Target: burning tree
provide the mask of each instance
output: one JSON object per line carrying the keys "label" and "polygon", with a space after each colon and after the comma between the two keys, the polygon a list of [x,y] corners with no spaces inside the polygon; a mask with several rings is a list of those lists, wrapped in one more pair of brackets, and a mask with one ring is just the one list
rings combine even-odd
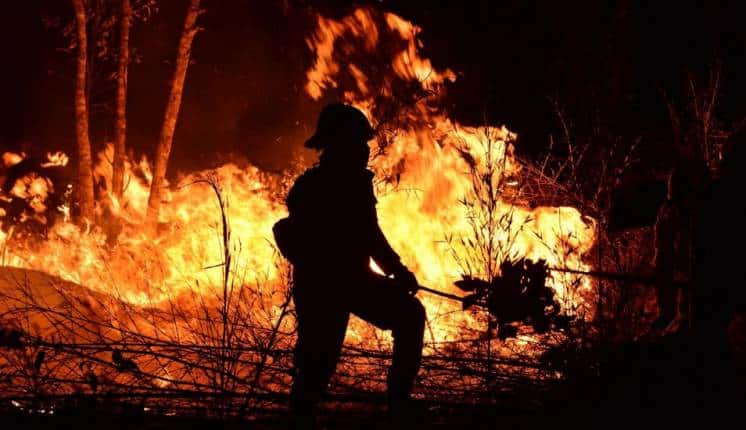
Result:
{"label": "burning tree", "polygon": [[174,134],[178,117],[187,69],[190,61],[191,47],[194,37],[200,29],[196,22],[199,16],[203,12],[200,8],[200,0],[191,0],[186,16],[182,33],[179,43],[169,98],[155,156],[155,166],[148,204],[148,217],[153,224],[157,223],[160,209],[162,189],[164,182]]}
{"label": "burning tree", "polygon": [[127,123],[126,118],[127,86],[128,70],[130,58],[129,36],[133,12],[130,0],[121,0],[120,34],[119,57],[117,75],[116,116],[114,154],[113,158],[112,191],[114,195],[117,199],[121,199],[123,190],[124,166],[124,161],[126,154],[126,133]]}
{"label": "burning tree", "polygon": [[[148,20],[159,8],[155,0],[121,0],[118,10],[108,3],[98,1],[72,0],[75,12],[74,26],[64,24],[61,29],[64,36],[71,39],[68,50],[77,49],[76,90],[75,94],[76,128],[79,158],[78,180],[79,184],[77,203],[80,207],[81,217],[91,223],[95,221],[94,211],[96,207],[93,165],[93,153],[89,135],[91,92],[97,81],[94,64],[98,60],[107,68],[110,60],[115,64],[109,77],[116,78],[116,92],[114,98],[114,149],[110,161],[113,165],[110,187],[111,196],[121,200],[125,184],[127,79],[130,57],[129,37],[133,22]],[[150,201],[151,211],[157,213],[160,202],[162,185],[164,181],[189,61],[192,41],[199,29],[195,21],[202,12],[198,1],[193,1],[188,8],[183,31],[179,43],[174,74],[171,84],[170,93],[155,159],[154,196]],[[60,27],[59,21],[47,17],[47,24],[51,27]],[[118,49],[110,49],[115,43],[113,35],[118,35]]]}
{"label": "burning tree", "polygon": [[76,131],[79,161],[78,169],[79,195],[79,203],[81,211],[81,217],[88,222],[92,222],[94,218],[94,191],[92,161],[92,151],[89,136],[87,85],[87,63],[88,59],[87,18],[84,0],[72,0],[75,11],[75,18],[77,33],[77,66],[75,99]]}

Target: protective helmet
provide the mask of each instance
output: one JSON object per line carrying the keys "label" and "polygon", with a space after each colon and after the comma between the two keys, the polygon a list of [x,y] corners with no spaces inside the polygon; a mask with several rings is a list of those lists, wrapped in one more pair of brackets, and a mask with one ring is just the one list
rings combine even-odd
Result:
{"label": "protective helmet", "polygon": [[316,149],[325,149],[332,143],[339,140],[339,137],[363,138],[367,141],[373,138],[375,132],[367,118],[360,110],[350,105],[339,103],[327,105],[322,111],[318,119],[316,131],[305,143],[304,147]]}

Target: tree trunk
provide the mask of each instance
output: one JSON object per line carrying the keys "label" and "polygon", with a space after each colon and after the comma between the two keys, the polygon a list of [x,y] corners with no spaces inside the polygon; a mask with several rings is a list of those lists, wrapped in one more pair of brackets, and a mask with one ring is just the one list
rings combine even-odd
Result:
{"label": "tree trunk", "polygon": [[168,161],[170,154],[184,86],[185,78],[190,58],[191,45],[194,37],[199,29],[196,23],[198,17],[201,13],[200,7],[200,0],[191,0],[187,13],[182,34],[180,39],[170,94],[159,139],[155,160],[155,166],[148,204],[147,220],[154,226],[158,220],[162,189],[165,179]]}
{"label": "tree trunk", "polygon": [[78,50],[75,98],[76,132],[79,162],[78,169],[78,196],[81,220],[93,221],[94,211],[94,192],[92,162],[92,155],[89,134],[88,111],[86,92],[87,50],[87,22],[84,0],[72,0],[75,11]]}
{"label": "tree trunk", "polygon": [[131,24],[132,10],[131,5],[129,0],[121,0],[120,43],[118,72],[117,79],[116,116],[113,164],[112,189],[114,196],[120,200],[123,192],[124,160],[125,156],[126,122],[127,84],[128,75],[129,53],[129,35]]}

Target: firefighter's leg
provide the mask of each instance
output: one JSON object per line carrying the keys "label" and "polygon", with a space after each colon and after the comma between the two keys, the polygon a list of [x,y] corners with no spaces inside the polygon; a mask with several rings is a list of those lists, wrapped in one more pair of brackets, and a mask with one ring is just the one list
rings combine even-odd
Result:
{"label": "firefighter's leg", "polygon": [[304,306],[296,307],[298,314],[298,336],[294,353],[295,374],[290,395],[291,408],[300,427],[312,427],[318,405],[325,392],[328,383],[335,370],[346,331],[349,315],[346,311],[325,306],[314,303]]}
{"label": "firefighter's leg", "polygon": [[394,340],[392,365],[389,370],[388,379],[388,385],[389,407],[394,408],[405,408],[409,400],[410,393],[419,368],[422,355],[423,337],[426,317],[424,308],[417,298],[410,295],[400,286],[391,280],[380,276],[371,275],[359,286],[352,303],[351,309],[354,314],[382,329],[391,330]]}

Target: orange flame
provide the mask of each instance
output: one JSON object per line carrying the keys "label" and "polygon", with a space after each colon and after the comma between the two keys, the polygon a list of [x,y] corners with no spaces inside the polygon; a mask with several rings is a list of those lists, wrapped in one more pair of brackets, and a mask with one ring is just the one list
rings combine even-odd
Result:
{"label": "orange flame", "polygon": [[[492,186],[520,190],[522,167],[514,155],[512,143],[517,137],[504,127],[465,127],[451,120],[430,106],[437,105],[444,84],[457,78],[451,70],[435,70],[429,60],[420,56],[418,50],[422,45],[417,26],[391,13],[379,13],[371,9],[359,9],[338,22],[319,16],[317,32],[307,41],[317,55],[314,66],[307,75],[306,90],[312,98],[319,99],[324,90],[336,88],[337,82],[349,77],[355,84],[354,89],[342,92],[343,100],[362,109],[375,121],[376,102],[382,99],[396,103],[394,86],[399,82],[415,83],[428,96],[403,110],[406,124],[393,132],[382,156],[372,159],[372,167],[380,177],[395,171],[399,185],[393,189],[382,184],[379,190],[379,217],[384,231],[405,262],[416,272],[422,283],[454,293],[453,282],[465,275],[464,265],[479,266],[470,275],[485,277],[493,275],[478,271],[485,265],[475,260],[475,246],[454,246],[444,243],[447,237],[471,240],[475,237],[474,209],[458,203],[473,192],[473,178],[493,174]],[[532,210],[529,205],[513,202],[508,189],[496,208],[493,220],[504,220],[491,234],[502,254],[491,258],[523,257],[546,260],[550,266],[590,269],[582,258],[594,244],[595,224],[573,207],[539,207]],[[422,296],[430,316],[447,315],[434,325],[434,339],[441,340],[458,338],[460,328],[481,325],[472,314],[459,312],[456,305],[431,296]],[[551,283],[567,312],[589,316],[592,290],[589,280],[572,276],[556,276]],[[363,51],[379,59],[381,50],[387,50],[392,68],[390,74],[377,73],[379,64],[370,65],[356,54]],[[353,331],[361,330],[355,337],[365,340],[369,328],[358,324]],[[475,165],[471,176],[465,172],[470,172],[469,159]],[[379,82],[379,88],[371,89],[372,81]],[[383,38],[395,39],[381,46]],[[475,235],[484,237],[482,230]]]}
{"label": "orange flame", "polygon": [[53,188],[52,182],[47,178],[39,176],[33,172],[18,179],[10,191],[11,196],[23,199],[27,201],[29,205],[37,214],[44,213],[47,209],[45,202],[50,192]]}
{"label": "orange flame", "polygon": [[26,157],[25,153],[3,152],[2,157],[3,163],[6,168],[11,167],[23,161]]}
{"label": "orange flame", "polygon": [[47,159],[48,161],[41,164],[41,167],[45,168],[54,167],[64,167],[69,163],[69,158],[64,152],[58,151],[54,153],[47,153]]}

